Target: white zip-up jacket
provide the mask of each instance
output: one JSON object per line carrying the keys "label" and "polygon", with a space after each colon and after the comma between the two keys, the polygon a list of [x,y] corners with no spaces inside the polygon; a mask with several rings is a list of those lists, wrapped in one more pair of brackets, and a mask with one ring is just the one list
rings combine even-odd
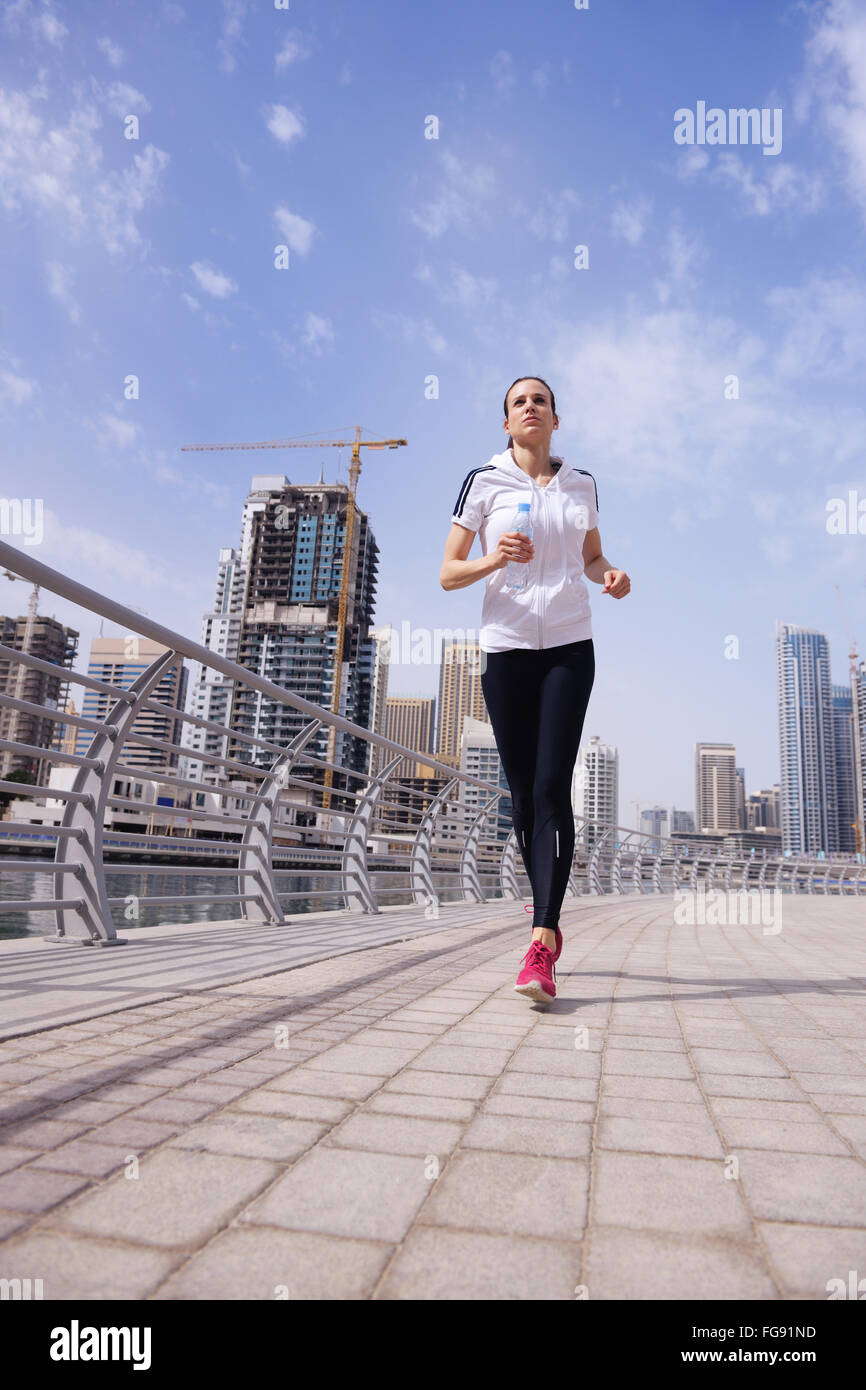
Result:
{"label": "white zip-up jacket", "polygon": [[594,476],[567,463],[561,455],[550,455],[551,466],[559,470],[543,488],[516,464],[511,447],[465,475],[451,520],[479,535],[483,554],[495,550],[503,533],[513,530],[519,502],[529,502],[534,558],[528,563],[529,581],[522,591],[506,588],[506,567],[487,575],[479,645],[482,651],[493,652],[516,648],[544,649],[592,637],[589,595],[585,579],[582,549],[587,531],[598,526],[598,501]]}

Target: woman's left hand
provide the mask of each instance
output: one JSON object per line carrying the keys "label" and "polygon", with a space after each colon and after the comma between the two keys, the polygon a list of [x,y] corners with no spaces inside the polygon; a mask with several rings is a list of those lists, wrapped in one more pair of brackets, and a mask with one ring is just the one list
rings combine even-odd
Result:
{"label": "woman's left hand", "polygon": [[616,569],[604,571],[604,582],[602,593],[609,593],[614,597],[619,599],[627,595],[630,591],[630,581],[626,572]]}

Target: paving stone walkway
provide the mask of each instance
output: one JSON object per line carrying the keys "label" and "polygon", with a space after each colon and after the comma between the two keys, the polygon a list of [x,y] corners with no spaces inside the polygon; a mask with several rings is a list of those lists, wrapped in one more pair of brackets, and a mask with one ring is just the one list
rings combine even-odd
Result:
{"label": "paving stone walkway", "polygon": [[827,1280],[866,1274],[866,922],[862,900],[784,897],[783,930],[769,935],[758,925],[677,925],[670,895],[573,900],[561,914],[564,939],[555,1004],[534,1006],[511,990],[529,938],[528,917],[513,903],[476,926],[441,915],[425,934],[245,981],[201,989],[0,1042],[0,1278],[42,1279],[45,1299],[748,1299],[827,1299]]}

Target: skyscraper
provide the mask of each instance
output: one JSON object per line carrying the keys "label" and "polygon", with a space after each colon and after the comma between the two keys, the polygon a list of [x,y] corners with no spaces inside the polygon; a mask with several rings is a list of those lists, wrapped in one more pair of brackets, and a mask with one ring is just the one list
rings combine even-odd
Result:
{"label": "skyscraper", "polygon": [[460,761],[460,742],[462,735],[464,718],[469,717],[489,723],[489,716],[481,685],[480,649],[477,639],[450,639],[442,645],[439,689],[437,746],[434,751],[436,758],[457,768]]}
{"label": "skyscraper", "polygon": [[[238,664],[328,710],[332,708],[339,604],[348,495],[346,484],[290,484],[283,475],[255,477],[244,511],[241,550],[246,576],[236,659]],[[370,636],[374,607],[378,550],[366,514],[356,507],[351,548],[341,685],[337,713],[369,729],[376,644]],[[233,691],[230,732],[247,733],[284,748],[309,720],[303,713],[243,685]],[[337,730],[333,752],[334,766],[366,775],[369,769],[369,743],[357,737]],[[253,754],[248,743],[229,737],[229,756],[264,767],[270,766],[276,755],[261,751]],[[324,759],[328,753],[328,728],[324,724],[305,747],[305,751]],[[359,779],[334,770],[333,787],[358,790]],[[305,768],[307,780],[322,782],[325,770]]]}
{"label": "skyscraper", "polygon": [[[215,598],[212,610],[203,616],[200,644],[232,661],[237,661],[237,656],[245,582],[245,569],[241,551],[223,547],[219,552]],[[196,663],[190,686],[190,700],[186,712],[220,725],[227,732],[219,733],[185,722],[181,738],[182,746],[225,759],[234,682],[220,671]],[[224,779],[224,769],[218,764],[207,765],[197,759],[181,757],[180,761],[181,777],[216,785]]]}
{"label": "skyscraper", "polygon": [[[407,696],[389,696],[386,703],[386,719],[385,736],[394,741],[410,747],[421,753],[433,753],[434,714],[435,704],[433,697]],[[416,760],[404,757],[391,775],[393,781],[408,778],[429,778],[434,776],[434,769],[420,759]]]}
{"label": "skyscraper", "polygon": [[[615,826],[619,823],[618,782],[618,751],[616,747],[603,744],[598,736],[593,736],[581,748],[578,754],[572,780],[572,803],[575,814],[593,821],[599,821],[606,825]],[[586,843],[591,846],[603,832],[588,826]]]}
{"label": "skyscraper", "polygon": [[734,745],[719,743],[695,743],[695,827],[697,832],[726,832],[739,829],[738,794]]}
{"label": "skyscraper", "polygon": [[[37,614],[34,601],[30,616],[0,617],[0,642],[7,647],[58,666],[57,676],[8,659],[0,659],[0,691],[7,696],[55,710],[68,710],[70,686],[63,670],[71,668],[76,656],[79,633],[52,618]],[[75,728],[73,724],[59,723],[8,707],[1,707],[0,712],[0,740],[59,750],[66,731]],[[0,776],[7,777],[13,771],[27,773],[36,784],[46,784],[52,765],[36,755],[7,753],[0,755]]]}
{"label": "skyscraper", "polygon": [[[87,674],[106,684],[126,690],[167,650],[165,646],[143,636],[128,634],[117,638],[93,638]],[[172,744],[177,743],[182,720],[144,707],[133,722],[122,750],[122,764],[144,771],[175,771],[178,767],[178,754],[136,742],[136,735]],[[164,672],[148,698],[158,704],[183,710],[187,691],[188,673],[182,659],[178,658]],[[87,719],[102,722],[115,702],[114,697],[102,691],[84,688],[82,714]],[[78,756],[87,754],[94,737],[91,731],[79,727],[76,736],[75,752]]]}
{"label": "skyscraper", "polygon": [[831,688],[831,704],[833,728],[836,829],[836,847],[840,852],[851,854],[855,853],[856,800],[855,777],[855,748],[852,709],[852,690],[850,686],[833,684]]}
{"label": "skyscraper", "polygon": [[850,671],[852,698],[852,720],[855,763],[854,768],[855,796],[855,846],[858,853],[866,853],[866,661],[861,661],[857,664],[856,653],[852,652]]}
{"label": "skyscraper", "polygon": [[829,648],[826,636],[821,632],[782,622],[776,622],[776,644],[780,745],[780,791],[782,846],[784,852],[834,851],[838,846],[838,825],[835,792],[836,775]]}

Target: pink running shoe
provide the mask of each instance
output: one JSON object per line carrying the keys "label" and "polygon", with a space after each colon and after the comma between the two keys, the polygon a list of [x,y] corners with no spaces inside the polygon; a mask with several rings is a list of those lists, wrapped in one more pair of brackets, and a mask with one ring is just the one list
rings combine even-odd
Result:
{"label": "pink running shoe", "polygon": [[538,940],[534,940],[523,959],[526,963],[518,976],[514,989],[523,996],[538,1002],[548,1002],[556,997],[555,972],[552,952]]}
{"label": "pink running shoe", "polygon": [[[563,940],[559,926],[555,927],[556,937],[556,949],[553,955],[554,963],[558,960],[562,952]],[[532,904],[524,904],[524,910],[531,913],[535,910]]]}

